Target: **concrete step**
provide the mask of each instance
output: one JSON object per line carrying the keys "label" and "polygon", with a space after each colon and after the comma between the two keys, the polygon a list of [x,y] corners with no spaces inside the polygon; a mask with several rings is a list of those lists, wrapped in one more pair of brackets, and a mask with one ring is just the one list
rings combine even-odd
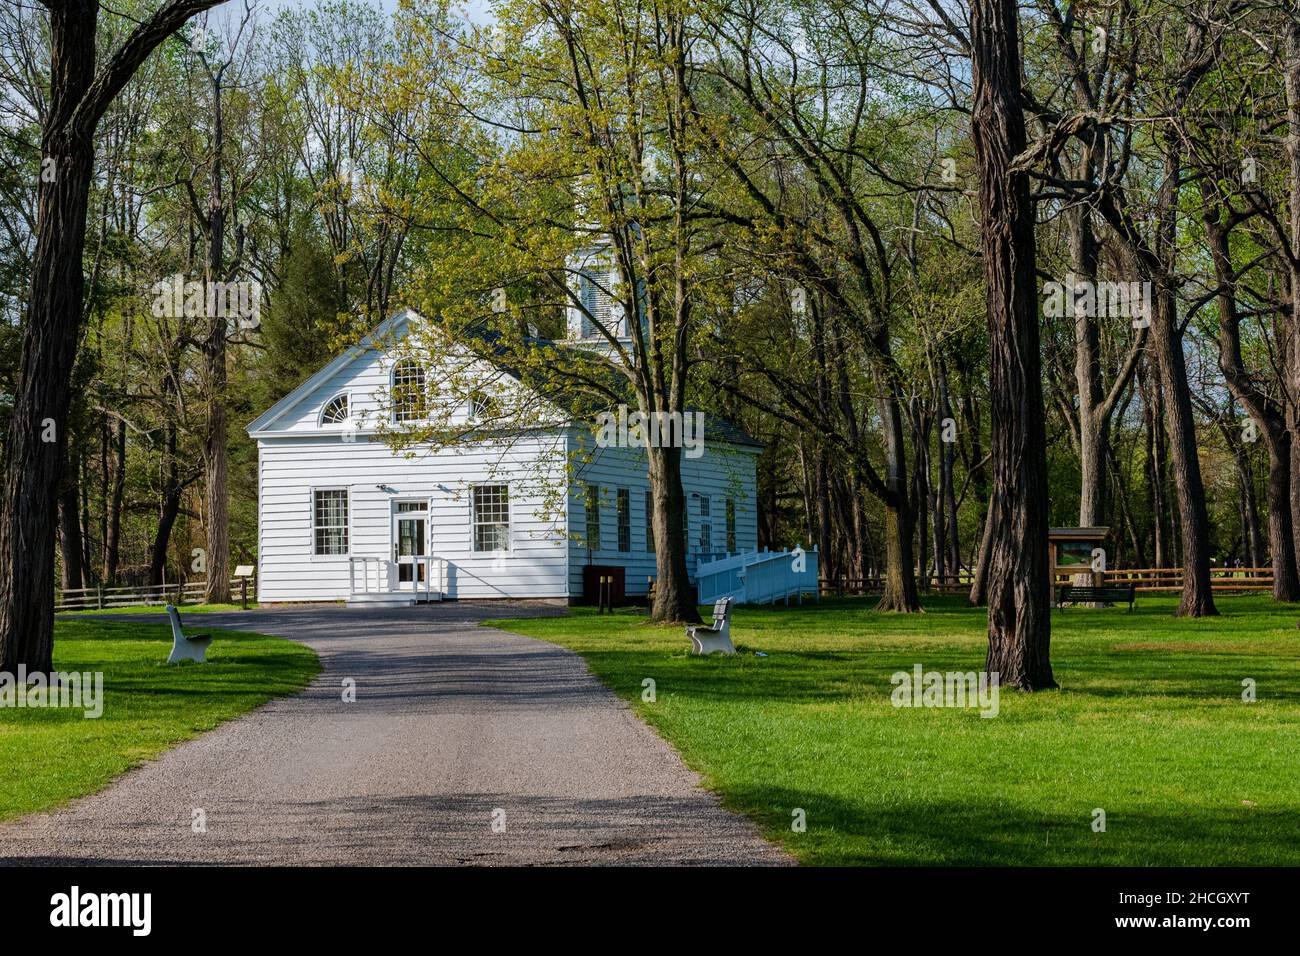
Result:
{"label": "concrete step", "polygon": [[[354,594],[346,600],[346,606],[408,606],[418,603],[426,603],[425,593],[414,595],[409,592],[371,592]],[[428,602],[441,602],[444,596],[441,592],[429,592]]]}

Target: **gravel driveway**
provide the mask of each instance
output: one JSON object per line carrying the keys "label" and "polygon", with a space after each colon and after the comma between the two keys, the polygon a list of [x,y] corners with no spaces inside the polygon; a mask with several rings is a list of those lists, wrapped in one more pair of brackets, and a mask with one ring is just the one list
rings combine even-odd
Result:
{"label": "gravel driveway", "polygon": [[[323,673],[304,693],[277,701],[169,751],[97,793],[59,811],[0,824],[0,863],[237,864],[776,864],[790,862],[745,820],[722,809],[672,750],[596,680],[575,653],[544,642],[475,625],[478,619],[562,613],[543,604],[457,603],[394,609],[365,609],[321,606],[193,616],[187,624],[205,630],[228,627],[289,637],[317,650]],[[356,703],[343,702],[344,679],[356,680]],[[195,809],[205,813],[207,832],[192,832]]]}

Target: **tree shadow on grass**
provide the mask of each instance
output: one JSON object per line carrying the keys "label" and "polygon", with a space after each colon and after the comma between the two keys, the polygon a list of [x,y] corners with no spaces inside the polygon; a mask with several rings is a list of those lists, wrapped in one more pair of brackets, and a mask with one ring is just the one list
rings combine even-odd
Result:
{"label": "tree shadow on grass", "polygon": [[[1082,803],[1070,814],[1010,802],[990,803],[936,800],[920,793],[904,803],[855,802],[822,792],[760,785],[725,789],[724,805],[757,819],[765,833],[779,840],[806,864],[898,866],[990,866],[1033,865],[1060,866],[1247,866],[1300,864],[1300,820],[1292,813],[1224,808],[1220,811],[1173,803],[1166,809],[1112,804],[1106,807],[1106,832],[1093,831],[1093,806]],[[792,832],[794,810],[805,811],[806,833]]]}
{"label": "tree shadow on grass", "polygon": [[[898,671],[910,673],[916,664],[939,672],[980,672],[984,662],[958,648],[901,649],[894,646],[865,649],[859,652],[796,652],[771,650],[766,657],[704,658],[652,649],[588,650],[582,652],[594,672],[619,693],[639,696],[644,678],[655,677],[659,694],[670,692],[701,700],[817,703],[848,702],[874,697],[887,698],[894,688],[890,678]],[[1058,654],[1054,663],[1063,697],[1084,698],[1168,697],[1186,701],[1203,700],[1207,705],[1241,703],[1242,679],[1255,679],[1262,700],[1300,701],[1300,688],[1289,678],[1295,663],[1263,654],[1178,653],[1148,656],[1119,652],[1094,651],[1083,658],[1076,654]]]}

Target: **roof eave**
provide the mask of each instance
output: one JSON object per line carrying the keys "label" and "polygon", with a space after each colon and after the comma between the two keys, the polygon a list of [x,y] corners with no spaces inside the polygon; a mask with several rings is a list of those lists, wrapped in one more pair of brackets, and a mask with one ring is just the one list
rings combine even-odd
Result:
{"label": "roof eave", "polygon": [[271,425],[298,404],[328,378],[370,350],[381,336],[387,335],[400,322],[420,315],[409,309],[403,309],[381,323],[357,343],[346,350],[304,381],[246,426],[245,431],[252,438],[260,437],[272,432]]}

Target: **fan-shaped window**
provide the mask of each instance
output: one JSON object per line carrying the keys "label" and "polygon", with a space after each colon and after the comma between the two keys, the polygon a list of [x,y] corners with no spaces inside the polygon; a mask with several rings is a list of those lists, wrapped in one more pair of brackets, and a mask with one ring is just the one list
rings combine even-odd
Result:
{"label": "fan-shaped window", "polygon": [[341,394],[330,399],[321,410],[320,425],[337,425],[346,423],[349,418],[349,395]]}
{"label": "fan-shaped window", "polygon": [[470,392],[468,403],[468,416],[471,421],[483,421],[491,419],[498,415],[499,409],[496,399],[481,390],[476,389]]}
{"label": "fan-shaped window", "polygon": [[392,379],[392,400],[394,421],[398,422],[419,420],[426,417],[425,371],[416,361],[405,359],[398,362],[394,368]]}

